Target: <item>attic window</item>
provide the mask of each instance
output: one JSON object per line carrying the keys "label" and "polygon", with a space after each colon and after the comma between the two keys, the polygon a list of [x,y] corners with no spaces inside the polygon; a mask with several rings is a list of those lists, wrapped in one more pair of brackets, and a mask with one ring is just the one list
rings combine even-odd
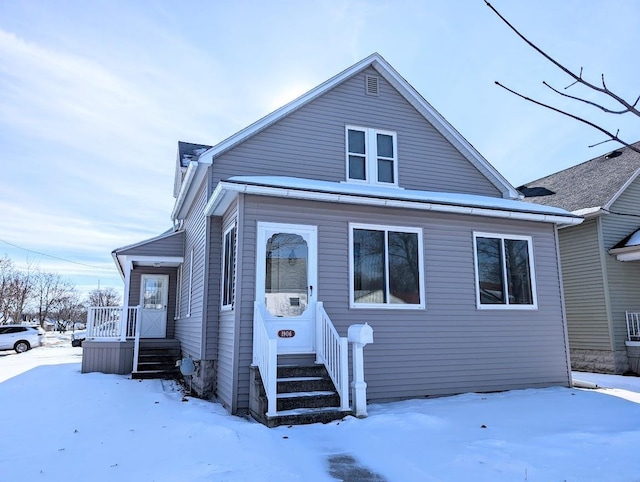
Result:
{"label": "attic window", "polygon": [[379,96],[379,79],[377,76],[367,75],[365,77],[365,90],[367,95],[374,96]]}
{"label": "attic window", "polygon": [[556,194],[556,193],[544,187],[528,187],[523,185],[517,188],[517,189],[523,196],[528,197],[537,197],[548,196]]}
{"label": "attic window", "polygon": [[610,154],[605,155],[605,159],[609,160],[620,156],[622,155],[622,151],[620,150],[615,150],[609,153]]}

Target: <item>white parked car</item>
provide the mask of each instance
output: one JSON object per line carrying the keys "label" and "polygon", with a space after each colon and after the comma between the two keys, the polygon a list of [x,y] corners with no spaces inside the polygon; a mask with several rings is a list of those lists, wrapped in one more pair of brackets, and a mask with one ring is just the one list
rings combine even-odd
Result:
{"label": "white parked car", "polygon": [[33,347],[42,346],[43,334],[38,327],[15,324],[11,325],[0,325],[0,350],[10,350],[12,349],[19,353],[25,352]]}

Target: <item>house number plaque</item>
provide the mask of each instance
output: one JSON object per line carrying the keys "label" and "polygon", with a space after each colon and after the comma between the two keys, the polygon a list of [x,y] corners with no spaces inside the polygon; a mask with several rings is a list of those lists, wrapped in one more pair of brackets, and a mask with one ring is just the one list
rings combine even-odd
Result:
{"label": "house number plaque", "polygon": [[295,335],[295,331],[290,329],[284,329],[278,331],[278,337],[283,338],[293,338]]}

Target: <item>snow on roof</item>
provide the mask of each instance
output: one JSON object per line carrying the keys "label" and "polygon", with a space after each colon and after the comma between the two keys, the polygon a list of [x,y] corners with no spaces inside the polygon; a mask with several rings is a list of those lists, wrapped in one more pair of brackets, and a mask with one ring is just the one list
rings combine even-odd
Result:
{"label": "snow on roof", "polygon": [[264,186],[313,192],[350,195],[354,196],[436,204],[453,206],[474,207],[495,210],[578,218],[573,214],[560,208],[495,197],[457,193],[410,190],[394,187],[387,187],[341,182],[334,182],[290,177],[270,176],[236,176],[230,178],[225,182],[250,185]]}

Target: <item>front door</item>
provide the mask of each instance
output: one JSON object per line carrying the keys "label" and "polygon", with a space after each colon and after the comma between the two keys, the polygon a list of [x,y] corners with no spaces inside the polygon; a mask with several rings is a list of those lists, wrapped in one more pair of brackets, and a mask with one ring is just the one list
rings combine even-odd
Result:
{"label": "front door", "polygon": [[317,230],[316,226],[269,223],[259,222],[258,226],[257,247],[256,300],[264,301],[266,309],[265,323],[270,337],[278,340],[278,354],[315,353],[315,319],[317,283]]}
{"label": "front door", "polygon": [[141,304],[140,334],[141,338],[165,338],[166,334],[167,314],[168,289],[169,279],[169,275],[147,275],[141,277]]}

